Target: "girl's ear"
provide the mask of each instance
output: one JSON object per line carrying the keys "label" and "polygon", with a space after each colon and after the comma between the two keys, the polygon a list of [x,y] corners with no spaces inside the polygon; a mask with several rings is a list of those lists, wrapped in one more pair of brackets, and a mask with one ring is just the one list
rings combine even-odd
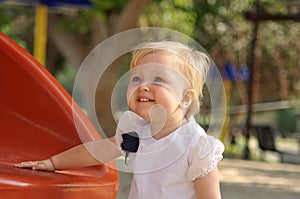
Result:
{"label": "girl's ear", "polygon": [[196,93],[194,89],[186,89],[183,94],[182,103],[182,107],[185,108],[189,107],[189,106],[195,98],[196,97]]}

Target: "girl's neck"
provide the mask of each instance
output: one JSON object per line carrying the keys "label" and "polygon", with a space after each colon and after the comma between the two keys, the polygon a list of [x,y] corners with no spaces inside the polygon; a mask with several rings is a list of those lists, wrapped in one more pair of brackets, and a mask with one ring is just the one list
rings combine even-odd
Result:
{"label": "girl's neck", "polygon": [[167,120],[163,123],[155,122],[151,122],[150,125],[151,130],[152,134],[152,137],[157,140],[161,139],[162,138],[167,136],[186,123],[187,123],[188,119],[185,117],[183,117],[178,120],[170,119]]}

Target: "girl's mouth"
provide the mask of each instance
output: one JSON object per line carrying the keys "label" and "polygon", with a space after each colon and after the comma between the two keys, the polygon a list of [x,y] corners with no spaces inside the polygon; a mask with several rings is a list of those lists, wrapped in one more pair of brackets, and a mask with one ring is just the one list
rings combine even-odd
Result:
{"label": "girl's mouth", "polygon": [[141,102],[153,102],[154,100],[147,98],[138,98],[138,101]]}

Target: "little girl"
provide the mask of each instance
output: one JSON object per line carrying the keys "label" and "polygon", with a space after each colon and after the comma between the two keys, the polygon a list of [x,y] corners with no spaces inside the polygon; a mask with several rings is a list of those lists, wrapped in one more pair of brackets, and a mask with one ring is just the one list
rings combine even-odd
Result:
{"label": "little girl", "polygon": [[203,85],[205,81],[206,72],[210,65],[210,59],[203,53],[194,50],[178,42],[166,41],[142,43],[134,51],[130,66],[130,82],[126,94],[129,111],[125,112],[120,119],[115,136],[111,138],[88,142],[56,155],[46,160],[38,161],[23,162],[15,165],[21,168],[31,168],[35,170],[44,170],[49,171],[60,170],[106,163],[124,154],[124,135],[128,132],[136,132],[139,138],[138,151],[130,153],[130,165],[134,174],[129,195],[129,199],[190,199],[194,198],[203,199],[221,199],[219,184],[217,163],[223,158],[224,146],[220,141],[206,134],[201,126],[197,124],[193,116],[199,109]]}

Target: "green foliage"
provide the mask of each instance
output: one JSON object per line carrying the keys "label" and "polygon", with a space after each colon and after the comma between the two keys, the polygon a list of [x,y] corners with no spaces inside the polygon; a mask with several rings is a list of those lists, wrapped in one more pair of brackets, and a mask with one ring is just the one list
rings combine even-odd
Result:
{"label": "green foliage", "polygon": [[32,50],[32,44],[33,36],[32,38],[33,28],[33,21],[32,14],[31,10],[27,9],[23,9],[19,7],[8,7],[2,6],[0,3],[0,31],[7,35],[24,48],[31,52]]}
{"label": "green foliage", "polygon": [[[218,40],[222,39],[222,42],[225,42],[225,46],[232,41],[232,37],[235,35],[234,30],[235,28],[235,32],[245,28],[243,24],[241,27],[241,22],[243,19],[243,12],[251,7],[251,1],[240,1],[236,0],[228,1],[224,1],[208,0],[204,1],[200,0],[194,0],[194,11],[197,15],[197,19],[194,33],[194,37],[203,45],[207,48],[210,49]],[[234,35],[230,34],[234,33]]]}
{"label": "green foliage", "polygon": [[72,67],[64,66],[61,71],[57,74],[56,73],[56,78],[62,85],[67,91],[70,95],[72,94],[74,81],[75,79],[76,73]]}
{"label": "green foliage", "polygon": [[90,25],[89,21],[91,14],[92,13],[88,10],[82,10],[80,11],[69,14],[62,15],[61,14],[59,23],[57,27],[53,27],[51,28],[55,28],[59,31],[76,32],[76,34],[85,35],[89,32],[91,28],[91,23]]}
{"label": "green foliage", "polygon": [[[0,18],[0,27],[2,27],[4,25],[9,23],[10,22],[10,18],[8,14],[2,14]],[[0,7],[0,13],[5,13],[5,9],[2,7]]]}
{"label": "green foliage", "polygon": [[140,17],[140,22],[141,26],[145,27],[149,26],[169,28],[170,29],[176,30],[185,34],[191,36],[193,32],[196,18],[196,14],[193,10],[193,0],[174,0],[176,1],[168,0],[160,0],[158,1],[153,1],[149,4],[144,12]]}
{"label": "green foliage", "polygon": [[129,0],[113,0],[115,1],[107,0],[91,0],[93,4],[93,9],[99,12],[120,12],[124,7],[128,1]]}
{"label": "green foliage", "polygon": [[[173,29],[192,37],[196,40],[209,52],[216,51],[214,60],[220,67],[229,59],[237,68],[242,64],[247,64],[247,59],[252,37],[252,22],[245,20],[244,12],[254,9],[255,0],[154,0],[149,2],[144,12],[140,17],[139,22],[140,26],[146,26],[163,27]],[[261,100],[268,101],[281,100],[278,94],[280,77],[277,65],[280,61],[284,64],[283,68],[283,72],[287,74],[288,90],[291,98],[295,98],[299,96],[300,91],[299,87],[300,83],[299,58],[300,47],[297,41],[300,36],[300,24],[289,21],[285,22],[264,22],[260,24],[257,53],[261,75],[262,88],[268,86],[265,90],[261,91]],[[68,31],[74,34],[79,34],[85,37],[86,45],[89,45],[90,33],[92,28],[91,17],[99,17],[107,26],[111,26],[118,21],[118,16],[130,0],[92,0],[94,6],[90,9],[75,10],[71,12],[59,12],[60,26],[51,28],[59,28],[60,31]],[[24,47],[30,52],[32,52],[34,21],[34,7],[29,7],[5,6],[0,4],[0,30],[12,38]],[[285,3],[289,0],[262,0],[265,11],[275,14],[285,14],[289,12],[288,8]],[[274,56],[276,47],[280,49],[280,60]],[[272,77],[272,81],[266,77]]]}
{"label": "green foliage", "polygon": [[93,2],[93,7],[89,9],[84,9],[73,12],[68,13],[64,13],[64,14],[60,16],[60,22],[58,27],[57,28],[61,31],[65,31],[76,32],[77,34],[86,35],[90,32],[92,24],[90,23],[93,16],[97,16],[98,17],[102,20],[108,22],[109,22],[110,18],[112,15],[117,13],[119,14],[126,4],[128,0],[113,0],[115,1],[107,0],[91,0],[92,4]]}
{"label": "green foliage", "polygon": [[280,132],[282,137],[287,137],[287,136],[296,132],[296,119],[295,110],[293,109],[287,109],[279,111],[278,110],[277,117],[277,127]]}

